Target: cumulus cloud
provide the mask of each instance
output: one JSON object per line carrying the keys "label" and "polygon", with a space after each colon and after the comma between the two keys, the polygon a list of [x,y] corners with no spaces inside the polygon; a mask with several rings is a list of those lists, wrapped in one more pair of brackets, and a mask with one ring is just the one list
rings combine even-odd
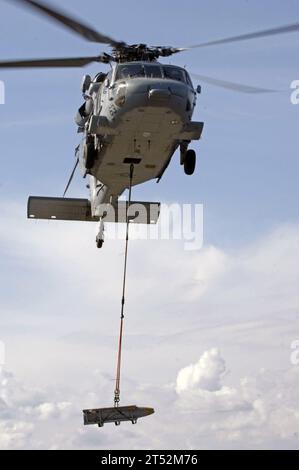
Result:
{"label": "cumulus cloud", "polygon": [[36,411],[41,420],[46,420],[50,418],[59,418],[63,412],[64,415],[69,410],[72,405],[70,402],[50,403],[46,402],[48,403],[43,403],[39,405],[36,407]]}
{"label": "cumulus cloud", "polygon": [[34,425],[27,422],[15,420],[14,422],[10,421],[0,420],[0,449],[20,449],[28,446],[29,441],[31,436],[34,429]]}
{"label": "cumulus cloud", "polygon": [[[176,406],[180,413],[192,412],[194,417],[199,412],[200,420],[200,433],[212,433],[219,446],[229,447],[233,445],[250,448],[267,447],[298,448],[299,407],[296,398],[299,381],[299,370],[295,368],[289,368],[285,371],[280,371],[275,373],[261,369],[257,375],[243,377],[236,386],[232,387],[221,383],[225,369],[225,363],[216,348],[203,353],[197,364],[180,370],[177,377],[176,388],[177,395]],[[195,369],[201,364],[200,369],[214,377],[213,386],[208,388],[197,379],[199,375]],[[186,381],[186,371],[192,373],[193,381]],[[217,371],[216,364],[221,364]]]}
{"label": "cumulus cloud", "polygon": [[176,383],[176,392],[180,398],[177,404],[184,409],[195,409],[205,411],[214,411],[238,409],[243,409],[249,406],[247,402],[243,398],[237,389],[222,385],[222,379],[226,369],[225,361],[216,347],[204,352],[196,364],[192,364],[180,370],[177,376]]}
{"label": "cumulus cloud", "polygon": [[1,367],[0,370],[0,448],[4,449],[9,448],[25,448],[30,445],[32,440],[37,444],[39,442],[38,433],[39,435],[38,421],[43,420],[48,420],[54,418],[58,421],[68,416],[71,403],[67,402],[44,402],[47,392],[28,388],[10,372]]}
{"label": "cumulus cloud", "polygon": [[176,382],[176,390],[178,394],[187,391],[199,389],[214,391],[219,390],[221,377],[225,371],[225,361],[221,356],[219,350],[215,348],[211,349],[211,350],[204,352],[197,363],[188,366],[179,371]]}

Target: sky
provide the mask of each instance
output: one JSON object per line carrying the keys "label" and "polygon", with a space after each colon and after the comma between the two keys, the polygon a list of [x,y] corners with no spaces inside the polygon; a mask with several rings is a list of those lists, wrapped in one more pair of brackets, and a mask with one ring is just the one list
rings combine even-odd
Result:
{"label": "sky", "polygon": [[[199,160],[193,177],[184,176],[177,153],[159,185],[153,181],[134,189],[134,198],[169,203],[204,204],[204,246],[198,251],[185,251],[183,242],[170,240],[131,241],[129,257],[122,391],[122,403],[154,407],[156,412],[133,427],[130,423],[102,428],[83,427],[81,409],[112,405],[124,245],[123,241],[106,240],[103,250],[96,250],[94,224],[33,221],[25,220],[28,195],[61,196],[74,161],[74,149],[79,141],[73,117],[81,101],[80,84],[83,73],[95,73],[104,66],[93,65],[82,70],[0,71],[0,78],[5,84],[5,104],[0,106],[0,207],[2,215],[0,237],[0,340],[5,346],[5,360],[0,369],[0,448],[39,449],[51,448],[132,449],[298,448],[299,410],[297,400],[299,365],[291,363],[292,342],[298,339],[298,251],[299,243],[297,142],[299,107],[290,103],[290,83],[299,78],[297,51],[299,33],[290,34],[189,51],[170,60],[191,72],[280,91],[272,94],[250,95],[235,93],[204,84],[193,119],[206,123],[202,139],[193,145]],[[127,42],[183,46],[299,21],[296,0],[259,1],[227,0],[194,1],[108,2],[65,0],[62,7],[109,35]],[[0,59],[93,55],[107,49],[89,43],[7,0],[0,3]],[[78,172],[68,196],[87,197],[86,183]]]}

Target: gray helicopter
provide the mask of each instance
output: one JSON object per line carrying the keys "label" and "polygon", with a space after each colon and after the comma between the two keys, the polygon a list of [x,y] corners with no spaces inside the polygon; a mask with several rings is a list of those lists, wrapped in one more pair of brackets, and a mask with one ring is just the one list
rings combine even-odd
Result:
{"label": "gray helicopter", "polygon": [[[82,87],[84,102],[77,112],[75,119],[79,131],[83,136],[82,141],[76,149],[76,163],[62,198],[30,197],[28,203],[28,217],[42,219],[79,220],[100,222],[98,234],[96,240],[98,248],[102,246],[104,239],[104,222],[125,222],[128,207],[125,203],[119,206],[118,199],[127,188],[154,179],[160,180],[168,166],[176,150],[180,150],[180,161],[186,175],[193,175],[197,161],[195,151],[189,148],[190,142],[201,139],[204,123],[192,121],[198,93],[202,90],[200,86],[195,89],[188,72],[182,67],[160,63],[158,59],[176,54],[191,49],[218,45],[290,32],[299,30],[299,23],[276,28],[227,38],[186,47],[150,47],[144,44],[129,45],[106,36],[59,10],[38,1],[28,0],[14,0],[14,2],[28,6],[57,22],[91,42],[108,44],[112,48],[112,52],[90,57],[81,57],[10,61],[0,62],[0,68],[51,67],[82,67],[94,62],[110,65],[110,72],[100,72],[93,78],[89,75],[83,76]],[[79,163],[84,178],[89,175],[90,200],[64,198]],[[196,78],[204,82],[245,93],[259,93],[275,91],[228,82],[200,75],[191,74]],[[134,212],[132,222],[155,223],[159,215],[159,203],[142,203],[145,210],[145,216],[140,218],[140,211]],[[113,208],[113,214],[109,209]]]}

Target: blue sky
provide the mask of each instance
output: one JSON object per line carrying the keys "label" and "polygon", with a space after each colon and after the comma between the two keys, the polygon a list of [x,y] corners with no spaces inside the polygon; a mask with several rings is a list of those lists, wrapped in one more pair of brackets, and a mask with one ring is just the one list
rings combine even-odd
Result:
{"label": "blue sky", "polygon": [[[174,384],[180,370],[191,363],[212,376],[215,390],[206,390],[199,380],[187,392],[194,412],[204,413],[203,427],[194,437],[168,433],[173,424],[170,417],[164,428],[158,413],[148,427],[143,423],[138,431],[122,435],[124,445],[163,447],[185,445],[205,447],[298,447],[293,430],[299,423],[277,416],[275,409],[298,411],[296,399],[287,392],[299,384],[294,365],[289,372],[289,344],[298,335],[297,314],[299,301],[296,287],[299,238],[298,221],[298,125],[299,107],[290,103],[290,82],[299,78],[298,57],[299,32],[275,37],[195,50],[174,57],[171,61],[203,75],[280,90],[280,93],[253,96],[234,93],[203,84],[194,119],[206,122],[202,140],[194,145],[198,155],[198,165],[194,177],[184,176],[177,154],[159,185],[150,182],[133,190],[136,199],[204,204],[204,249],[195,255],[185,253],[177,243],[133,244],[129,288],[131,321],[125,385],[134,398],[157,402],[161,412],[169,392],[175,408],[182,411],[182,432],[189,432],[187,397],[176,393]],[[15,401],[7,402],[8,410],[15,410],[9,419],[0,419],[4,447],[71,447],[117,446],[120,442],[111,431],[97,442],[91,429],[85,435],[80,427],[75,402],[89,407],[100,400],[85,389],[99,387],[102,398],[107,398],[114,366],[114,336],[117,326],[123,244],[109,241],[101,254],[94,247],[94,228],[80,224],[41,224],[25,220],[27,195],[61,196],[74,161],[73,152],[79,140],[73,118],[81,101],[80,84],[83,73],[94,73],[104,68],[95,65],[84,69],[0,71],[0,78],[6,85],[6,104],[0,106],[0,196],[2,212],[1,235],[1,336],[7,347],[7,367],[26,384],[31,410],[28,417],[23,385],[11,377],[11,385],[16,391]],[[230,0],[190,1],[119,1],[110,2],[65,0],[62,6],[107,34],[127,42],[182,46],[290,23],[298,22],[297,2],[289,0],[257,1]],[[49,57],[96,54],[106,49],[86,42],[46,20],[7,1],[0,1],[0,59]],[[79,172],[68,195],[83,198],[88,194]],[[63,431],[70,435],[69,425],[61,415],[68,407],[70,422],[78,426],[67,442],[63,440]],[[231,440],[225,441],[225,427],[221,417],[224,408],[229,414]],[[246,372],[255,383],[255,392],[241,381]],[[270,388],[287,397],[280,408]],[[61,434],[53,434],[52,420],[61,419]],[[260,377],[260,367],[270,368],[275,378]],[[218,381],[228,379],[230,401]],[[141,365],[151,358],[151,369],[145,373]],[[228,364],[224,370],[222,355],[214,350],[219,347]],[[97,345],[97,331],[101,331],[103,345]],[[38,394],[31,392],[33,387],[44,389]],[[83,385],[75,395],[77,380]],[[141,276],[139,263],[144,256]],[[210,372],[219,369],[219,377]],[[134,382],[138,374],[142,383]],[[53,393],[53,380],[58,386]],[[15,432],[14,423],[22,430]],[[257,400],[261,394],[263,406]],[[251,422],[255,420],[260,431]]]}

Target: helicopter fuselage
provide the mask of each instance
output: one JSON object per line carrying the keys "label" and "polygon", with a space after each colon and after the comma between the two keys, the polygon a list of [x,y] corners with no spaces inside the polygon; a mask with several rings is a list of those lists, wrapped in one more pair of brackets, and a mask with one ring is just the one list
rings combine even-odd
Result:
{"label": "helicopter fuselage", "polygon": [[200,139],[203,124],[191,121],[196,102],[196,94],[189,76],[183,68],[161,64],[157,62],[132,62],[116,64],[106,77],[101,74],[91,81],[85,94],[86,103],[81,108],[76,120],[84,135],[79,151],[82,173],[91,175],[90,189],[93,212],[96,212],[96,206],[101,203],[115,201],[128,186],[129,164],[134,163],[134,171],[133,186],[162,176],[177,148],[181,146],[181,152],[185,152],[191,140]]}

